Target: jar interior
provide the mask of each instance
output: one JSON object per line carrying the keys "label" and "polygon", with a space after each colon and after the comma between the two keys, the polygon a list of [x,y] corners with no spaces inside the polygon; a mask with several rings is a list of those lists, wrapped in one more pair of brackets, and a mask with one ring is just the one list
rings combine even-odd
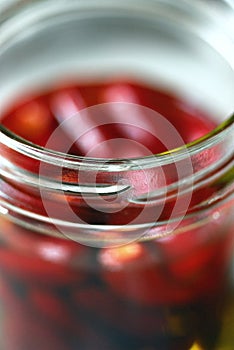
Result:
{"label": "jar interior", "polygon": [[[1,79],[0,96],[2,101],[1,112],[7,109],[12,100],[19,98],[21,94],[48,87],[59,81],[78,80],[82,81],[93,80],[107,80],[116,77],[130,77],[153,85],[160,86],[174,92],[179,96],[190,100],[197,106],[210,113],[216,122],[221,122],[231,114],[233,106],[233,73],[232,68],[225,57],[212,46],[214,42],[208,42],[210,28],[208,23],[204,25],[203,21],[191,13],[180,12],[167,3],[155,2],[154,6],[147,4],[144,10],[133,5],[124,4],[95,7],[91,5],[82,7],[78,2],[66,7],[63,2],[55,5],[48,1],[48,6],[42,3],[18,16],[15,21],[15,26],[6,23],[2,31],[0,55],[0,73]],[[201,31],[197,30],[200,25]]]}

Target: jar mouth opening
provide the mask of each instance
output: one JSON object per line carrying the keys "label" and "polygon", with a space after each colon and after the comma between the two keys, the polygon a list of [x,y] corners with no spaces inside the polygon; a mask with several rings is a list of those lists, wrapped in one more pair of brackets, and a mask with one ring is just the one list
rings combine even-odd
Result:
{"label": "jar mouth opening", "polygon": [[234,112],[230,117],[221,123],[210,132],[195,140],[179,147],[162,152],[147,156],[122,158],[104,158],[80,156],[60,152],[37,145],[17,135],[0,124],[0,142],[9,148],[24,155],[42,162],[63,167],[68,167],[71,169],[78,169],[82,164],[82,168],[87,167],[88,168],[97,166],[106,171],[112,171],[120,167],[123,171],[125,167],[133,169],[135,163],[137,168],[142,167],[151,167],[159,164],[160,166],[172,163],[171,157],[173,154],[173,162],[190,157],[203,150],[208,149],[221,142],[225,138],[227,133],[233,132],[234,128]]}
{"label": "jar mouth opening", "polygon": [[[151,166],[168,164],[172,162],[171,156],[173,155],[173,162],[190,156],[221,142],[225,137],[226,133],[233,132],[234,113],[228,118],[219,124],[215,129],[201,137],[191,142],[174,149],[170,149],[164,152],[142,157],[114,158],[98,158],[72,155],[55,151],[30,142],[13,133],[0,124],[0,142],[17,152],[45,163],[53,164],[57,166],[67,167],[72,169],[76,169],[80,167],[95,168],[96,165],[106,171],[111,171],[120,169],[123,170],[141,166],[146,168]],[[61,0],[58,7],[55,12],[53,1],[47,1],[43,2],[52,5],[44,8],[42,3],[33,4],[34,9],[39,10],[32,16],[32,11],[27,11],[27,5],[25,11],[26,15],[24,21],[26,27],[31,25],[33,21],[39,22],[48,18],[50,19],[52,14],[61,14],[66,9],[65,13],[69,13],[74,5],[78,10],[84,3],[88,10],[98,4],[97,0],[92,0],[90,3],[82,1],[71,1],[68,5],[66,1]],[[213,13],[210,14],[206,5],[204,11],[197,5],[193,8],[188,0],[184,0],[180,3],[173,4],[177,10],[183,10],[182,15],[182,20],[184,14],[184,25],[192,19],[190,11],[194,12],[195,19],[202,17],[203,20],[209,14],[208,18],[212,19]],[[144,2],[137,0],[135,3],[137,12],[145,7],[144,12],[153,14],[157,12],[152,10],[154,7],[151,0]],[[133,0],[124,1],[120,0],[119,4],[114,3],[114,8],[129,9],[134,9]],[[203,38],[199,30],[195,29],[194,21],[190,32],[209,45],[213,48],[213,43],[209,43],[209,36]],[[12,32],[9,38],[17,33],[17,27],[15,28],[11,25],[14,18],[9,19],[8,27],[11,27]],[[103,0],[103,9],[113,6],[108,0]],[[23,16],[14,13],[14,16],[18,17],[19,30],[23,22],[21,21]],[[177,22],[169,10],[169,17],[165,17],[170,23],[170,20]],[[233,66],[229,56],[227,60],[228,65]],[[229,7],[230,0],[222,0]],[[171,6],[170,1],[166,1],[167,9]],[[7,34],[3,41],[7,41],[8,36]],[[163,1],[159,0],[158,3],[163,3]],[[165,15],[162,7],[162,14]],[[20,2],[15,0],[15,3]]]}

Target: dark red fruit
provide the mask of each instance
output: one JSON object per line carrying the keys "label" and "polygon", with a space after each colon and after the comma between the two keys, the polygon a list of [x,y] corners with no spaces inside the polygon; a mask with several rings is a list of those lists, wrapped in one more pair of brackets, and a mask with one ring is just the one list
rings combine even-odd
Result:
{"label": "dark red fruit", "polygon": [[160,257],[155,255],[143,244],[135,243],[127,246],[116,248],[104,249],[100,252],[99,259],[103,269],[103,277],[106,283],[110,286],[112,290],[124,299],[143,304],[150,305],[166,303],[170,304],[187,301],[191,299],[191,290],[187,288],[183,288],[172,280],[168,271]]}
{"label": "dark red fruit", "polygon": [[76,282],[83,278],[83,272],[80,273],[74,269],[70,269],[65,265],[50,261],[50,259],[46,260],[40,257],[36,256],[30,255],[24,252],[18,252],[12,249],[0,248],[0,266],[6,273],[16,277],[25,281],[30,285],[31,284],[39,283],[53,285],[64,285]]}
{"label": "dark red fruit", "polygon": [[38,98],[27,102],[20,106],[16,108],[13,112],[9,113],[7,117],[4,118],[4,125],[16,134],[36,144],[44,145],[55,125],[54,120],[49,109],[47,103],[42,99]]}

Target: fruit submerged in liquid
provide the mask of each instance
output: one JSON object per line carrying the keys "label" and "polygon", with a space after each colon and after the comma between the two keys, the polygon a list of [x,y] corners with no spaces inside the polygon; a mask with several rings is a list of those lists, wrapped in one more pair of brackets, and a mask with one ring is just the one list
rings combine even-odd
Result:
{"label": "fruit submerged in liquid", "polygon": [[[205,349],[212,349],[219,329],[220,305],[223,299],[222,288],[225,279],[226,249],[230,239],[222,230],[224,218],[215,223],[209,222],[204,227],[192,228],[188,232],[149,242],[136,242],[123,247],[95,249],[68,240],[44,236],[19,227],[4,220],[0,223],[2,245],[0,249],[1,286],[0,291],[7,317],[5,326],[6,350],[29,350],[34,349],[55,350],[94,350],[98,349],[109,350],[189,350],[195,342]],[[84,84],[57,88],[17,104],[2,117],[2,124],[18,135],[40,146],[47,146],[51,135],[56,131],[57,137],[49,144],[53,149],[61,151],[65,148],[72,154],[107,158],[111,157],[124,158],[142,156],[166,151],[167,147],[155,134],[165,133],[164,129],[158,130],[141,108],[132,113],[132,104],[144,106],[157,112],[176,129],[181,136],[180,140],[171,140],[175,147],[190,142],[212,130],[216,123],[187,102],[165,92],[138,84],[121,82],[99,84]],[[30,206],[41,214],[46,215],[39,197],[34,197],[25,189],[10,182],[6,185],[3,181],[0,185],[10,198],[18,202],[22,208]],[[124,210],[112,215],[107,214],[101,223],[108,224],[124,224],[126,219],[132,220],[138,213],[138,209],[131,205]],[[80,202],[76,202],[73,209],[79,211],[83,210],[83,218],[98,224],[101,214],[89,208],[81,208]],[[106,125],[97,125],[90,107],[105,103]],[[63,180],[70,183],[79,180],[76,173],[64,171]],[[206,320],[206,331],[201,327],[203,316]],[[26,169],[38,169],[27,162]],[[66,122],[74,115],[72,125]],[[82,134],[77,140],[77,129]],[[136,182],[142,182],[138,176]],[[112,140],[122,140],[116,143]]]}
{"label": "fruit submerged in liquid", "polygon": [[[59,151],[64,144],[72,146],[70,152],[77,155],[86,155],[94,157],[104,157],[123,158],[134,157],[158,153],[168,150],[166,143],[173,135],[169,134],[170,130],[164,130],[170,124],[177,130],[182,138],[172,141],[171,145],[177,147],[190,142],[202,136],[210,131],[215,127],[215,123],[204,113],[192,106],[189,102],[180,100],[169,93],[142,85],[124,82],[114,82],[116,83],[95,84],[71,86],[58,88],[36,97],[26,99],[12,108],[2,119],[2,124],[18,135],[41,146],[45,146],[50,136],[61,123],[63,125],[56,132],[58,137],[50,146]],[[157,113],[165,120],[165,126],[161,121],[157,124]],[[148,116],[149,109],[155,112],[152,118]],[[108,141],[122,139],[117,144],[108,142]],[[73,119],[71,123],[65,123],[69,118]],[[97,116],[98,112],[106,114],[103,116]],[[97,106],[96,110],[91,106]]]}

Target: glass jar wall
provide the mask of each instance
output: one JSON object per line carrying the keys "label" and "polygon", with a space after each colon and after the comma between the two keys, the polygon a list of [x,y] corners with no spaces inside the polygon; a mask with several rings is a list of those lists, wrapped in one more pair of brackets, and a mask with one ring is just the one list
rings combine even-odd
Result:
{"label": "glass jar wall", "polygon": [[1,350],[74,349],[140,350],[205,350],[232,349],[234,320],[233,291],[233,111],[233,39],[224,19],[234,12],[225,1],[220,8],[203,2],[177,1],[55,1],[25,1],[2,11],[0,33],[1,117],[0,132],[0,259]]}

